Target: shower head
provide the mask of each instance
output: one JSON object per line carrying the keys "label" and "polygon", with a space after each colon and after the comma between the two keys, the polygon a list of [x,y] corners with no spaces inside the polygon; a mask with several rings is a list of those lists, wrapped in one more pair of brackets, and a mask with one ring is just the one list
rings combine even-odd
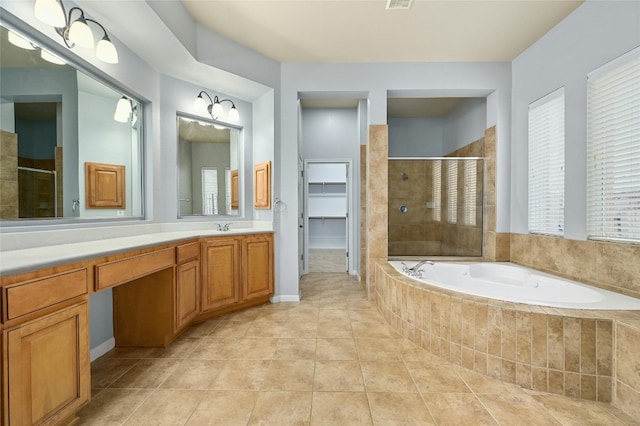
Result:
{"label": "shower head", "polygon": [[408,175],[404,172],[401,173],[402,180],[406,180],[408,179]]}

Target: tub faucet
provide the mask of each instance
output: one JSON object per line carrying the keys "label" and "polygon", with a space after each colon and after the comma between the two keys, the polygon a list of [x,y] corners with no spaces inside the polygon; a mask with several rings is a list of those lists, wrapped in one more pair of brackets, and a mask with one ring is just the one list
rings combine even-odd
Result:
{"label": "tub faucet", "polygon": [[434,265],[434,262],[426,260],[425,261],[421,261],[417,263],[417,264],[410,268],[408,268],[408,271],[415,271],[419,270],[420,267],[426,264],[433,265]]}

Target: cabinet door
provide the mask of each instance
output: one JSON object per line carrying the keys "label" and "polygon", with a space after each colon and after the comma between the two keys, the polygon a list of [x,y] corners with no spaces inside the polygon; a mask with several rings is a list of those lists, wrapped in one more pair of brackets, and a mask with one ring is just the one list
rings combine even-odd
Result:
{"label": "cabinet door", "polygon": [[203,251],[202,255],[203,267],[203,311],[209,310],[234,304],[239,301],[240,275],[240,243],[238,239],[232,238],[222,238],[218,239],[212,239],[202,243]]}
{"label": "cabinet door", "polygon": [[243,296],[244,300],[249,300],[254,298],[267,296],[273,294],[274,277],[273,260],[273,236],[270,234],[258,235],[248,236],[243,239]]}
{"label": "cabinet door", "polygon": [[196,259],[192,261],[178,265],[176,271],[176,298],[175,302],[176,316],[176,330],[180,329],[199,313],[200,301],[199,263]]}
{"label": "cabinet door", "polygon": [[90,398],[90,371],[87,303],[83,303],[6,331],[6,343],[8,371],[8,423],[12,425],[27,425],[56,422],[72,416]]}

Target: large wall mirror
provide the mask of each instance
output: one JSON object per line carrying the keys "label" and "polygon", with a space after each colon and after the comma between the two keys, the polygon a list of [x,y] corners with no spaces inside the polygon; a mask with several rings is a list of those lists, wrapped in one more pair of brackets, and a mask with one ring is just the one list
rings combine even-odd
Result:
{"label": "large wall mirror", "polygon": [[[49,57],[34,41],[28,39],[18,30],[9,30],[3,26],[0,30],[0,136],[1,175],[0,216],[4,224],[17,223],[21,220],[74,218],[93,219],[109,219],[143,217],[142,107],[139,103],[127,97],[123,100],[126,111],[122,114],[116,114],[117,105],[124,95],[63,60]],[[62,59],[65,50],[55,54]],[[89,202],[97,198],[101,203]]]}
{"label": "large wall mirror", "polygon": [[237,216],[241,215],[240,187],[242,180],[240,161],[240,130],[223,126],[217,123],[182,115],[177,115],[178,139],[178,217],[182,218],[192,216]]}

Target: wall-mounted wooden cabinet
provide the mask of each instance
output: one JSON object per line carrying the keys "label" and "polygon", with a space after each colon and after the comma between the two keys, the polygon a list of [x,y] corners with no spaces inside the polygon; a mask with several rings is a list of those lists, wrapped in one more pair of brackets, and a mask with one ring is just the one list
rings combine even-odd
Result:
{"label": "wall-mounted wooden cabinet", "polygon": [[271,209],[271,161],[261,163],[254,165],[254,208],[259,209]]}

